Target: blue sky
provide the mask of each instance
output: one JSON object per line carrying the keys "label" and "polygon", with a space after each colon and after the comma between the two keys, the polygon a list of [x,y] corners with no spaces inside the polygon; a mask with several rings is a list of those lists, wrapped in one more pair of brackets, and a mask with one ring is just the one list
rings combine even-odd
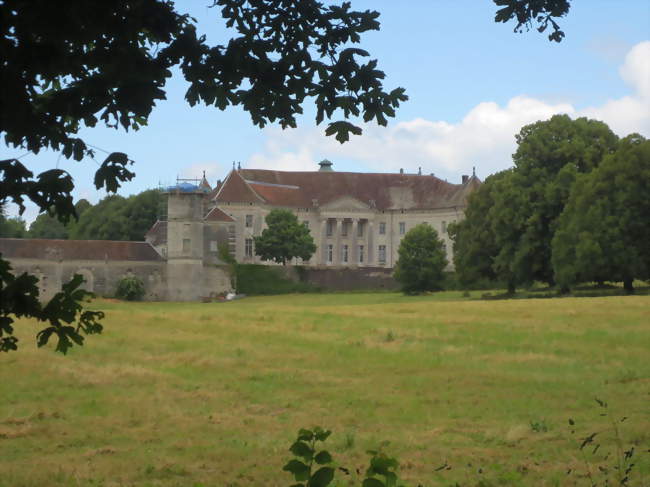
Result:
{"label": "blue sky", "polygon": [[[102,128],[87,130],[80,135],[89,143],[106,150],[127,152],[136,162],[134,169],[138,176],[119,191],[126,195],[172,181],[177,177],[199,177],[204,169],[212,183],[224,177],[234,161],[241,161],[243,167],[291,170],[312,170],[323,157],[332,160],[335,170],[382,172],[404,170],[415,173],[418,169],[456,182],[475,167],[479,178],[510,166],[515,134],[525,124],[559,113],[603,119],[621,136],[634,131],[650,137],[650,3],[646,0],[602,0],[574,1],[570,13],[560,23],[567,36],[560,45],[535,32],[513,34],[514,24],[496,24],[493,20],[496,7],[489,0],[411,0],[407,2],[352,0],[353,8],[380,10],[382,30],[364,35],[361,46],[379,60],[379,67],[386,73],[385,88],[405,87],[410,98],[386,127],[367,126],[363,135],[344,145],[324,136],[325,125],[316,126],[312,106],[306,106],[298,129],[284,131],[272,125],[262,130],[253,126],[247,114],[234,107],[223,112],[210,107],[189,107],[183,98],[186,83],[177,76],[168,83],[168,100],[155,107],[148,126],[135,133]],[[22,161],[35,173],[58,165],[74,175],[77,195],[95,202],[104,195],[93,188],[92,179],[96,165],[92,160],[68,161],[51,152],[25,156]],[[179,11],[187,11],[197,18],[199,29],[215,42],[223,42],[229,37],[217,10],[205,7],[211,0],[189,0],[176,3]],[[0,146],[1,158],[20,156],[23,152]],[[23,216],[30,222],[35,216],[34,207]]]}

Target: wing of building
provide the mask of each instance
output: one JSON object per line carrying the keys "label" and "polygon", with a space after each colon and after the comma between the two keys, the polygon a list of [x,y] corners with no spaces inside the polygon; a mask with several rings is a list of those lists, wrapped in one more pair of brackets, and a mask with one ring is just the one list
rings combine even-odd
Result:
{"label": "wing of building", "polygon": [[323,161],[320,171],[280,171],[256,169],[233,169],[213,194],[208,205],[211,211],[220,210],[220,214],[230,218],[231,252],[239,262],[264,263],[255,255],[253,237],[261,234],[265,226],[265,216],[274,208],[291,209],[310,231],[318,248],[316,254],[308,261],[300,264],[312,266],[375,266],[391,268],[395,265],[400,241],[407,231],[420,223],[428,223],[436,229],[445,243],[451,261],[451,245],[447,231],[447,225],[463,218],[468,195],[482,183],[476,176],[463,176],[462,184],[453,184],[431,175],[396,173],[358,173],[332,171],[330,161]]}

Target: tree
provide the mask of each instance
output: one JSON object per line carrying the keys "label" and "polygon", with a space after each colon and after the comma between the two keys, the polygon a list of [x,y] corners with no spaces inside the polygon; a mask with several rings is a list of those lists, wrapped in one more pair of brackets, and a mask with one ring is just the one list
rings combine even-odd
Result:
{"label": "tree", "polygon": [[149,190],[125,198],[119,195],[109,195],[87,210],[72,227],[70,231],[70,238],[75,239],[100,240],[121,240],[142,241],[146,233],[159,217],[160,208],[165,197],[157,190]]}
{"label": "tree", "polygon": [[[316,122],[331,121],[325,132],[343,142],[349,139],[349,133],[360,134],[362,129],[345,120],[354,115],[384,126],[402,101],[408,99],[400,87],[386,93],[381,82],[384,76],[374,59],[361,64],[357,59],[370,56],[366,51],[353,47],[364,32],[380,29],[377,11],[354,12],[349,3],[325,6],[316,0],[292,1],[262,0],[254,2],[235,0],[216,0],[212,7],[219,7],[227,27],[237,32],[226,45],[208,45],[205,37],[197,35],[193,18],[176,11],[173,2],[157,0],[89,2],[78,0],[63,2],[7,0],[0,3],[2,41],[0,45],[0,107],[0,129],[6,144],[36,153],[45,148],[61,151],[65,157],[80,160],[85,156],[94,156],[94,152],[77,134],[82,127],[94,127],[100,122],[110,127],[136,130],[145,125],[155,102],[165,98],[164,85],[176,65],[189,85],[185,98],[191,106],[201,102],[221,109],[238,104],[250,113],[253,124],[261,127],[276,120],[282,127],[294,127],[307,99],[316,105]],[[23,213],[27,199],[65,223],[77,217],[71,195],[74,184],[69,174],[57,168],[35,176],[17,159],[0,161],[0,202],[13,201]],[[15,347],[11,315],[39,317],[40,309],[33,300],[19,309],[19,303],[4,298],[10,282],[15,295],[39,295],[35,279],[15,279],[6,261],[0,260],[0,338]],[[95,175],[95,186],[115,193],[121,183],[135,177],[129,166],[132,162],[125,153],[114,152],[105,159]],[[70,343],[67,327],[53,327],[60,344]],[[68,288],[67,298],[78,295]],[[344,120],[330,121],[341,114]]]}
{"label": "tree", "polygon": [[633,282],[635,278],[650,279],[650,172],[650,142],[636,133],[621,140],[615,152],[606,156],[601,165],[591,173],[579,176],[572,188],[568,202],[561,216],[552,243],[554,269],[557,281],[565,289],[577,283],[602,280],[623,281],[626,292],[633,292]]}
{"label": "tree", "polygon": [[415,226],[403,237],[398,250],[398,258],[394,274],[395,279],[401,284],[403,292],[410,294],[441,289],[444,278],[444,270],[448,263],[445,253],[443,242],[439,239],[438,234],[434,228],[428,224],[423,223]]}
{"label": "tree", "polygon": [[513,158],[515,166],[508,181],[504,180],[499,184],[500,188],[494,192],[494,206],[489,213],[499,251],[494,261],[495,270],[502,280],[513,281],[512,285],[541,281],[554,285],[554,275],[551,260],[551,243],[557,224],[557,219],[562,212],[577,174],[589,172],[599,165],[603,157],[615,150],[618,138],[603,122],[582,118],[572,120],[568,115],[555,115],[551,119],[524,126],[516,137],[518,146]]}
{"label": "tree", "polygon": [[23,238],[26,233],[26,228],[25,221],[19,217],[7,218],[4,213],[4,208],[0,205],[0,238]]}
{"label": "tree", "polygon": [[271,260],[284,265],[294,257],[298,257],[305,261],[310,259],[317,248],[307,227],[299,222],[296,216],[291,211],[282,209],[273,209],[265,218],[267,226],[259,237],[254,237],[255,253],[264,260]]}
{"label": "tree", "polygon": [[551,25],[553,30],[548,36],[549,41],[561,42],[565,34],[554,19],[562,17],[566,15],[570,8],[570,0],[493,0],[496,5],[502,7],[497,12],[495,16],[495,22],[500,22],[505,23],[514,18],[518,21],[514,31],[517,32],[522,32],[525,26],[528,31],[532,26],[534,21],[538,23],[537,31],[544,32]]}
{"label": "tree", "polygon": [[[64,225],[60,220],[46,212],[39,214],[30,227],[27,237],[31,238],[52,239],[68,239],[70,234],[77,222],[73,220]],[[81,199],[74,205],[76,213],[79,219],[86,210],[93,206],[85,199]]]}
{"label": "tree", "polygon": [[473,193],[469,197],[463,220],[449,225],[448,231],[453,243],[454,267],[459,282],[465,287],[482,280],[494,281],[497,277],[493,264],[498,251],[496,240],[488,215],[494,204],[495,193],[498,187],[497,182],[510,175],[512,171],[503,171],[488,177],[480,187]]}

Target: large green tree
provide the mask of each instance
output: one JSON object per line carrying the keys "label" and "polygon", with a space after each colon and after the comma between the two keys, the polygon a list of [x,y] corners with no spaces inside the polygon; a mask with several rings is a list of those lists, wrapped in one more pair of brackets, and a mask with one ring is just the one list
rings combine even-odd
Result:
{"label": "large green tree", "polygon": [[500,172],[488,177],[478,189],[470,195],[463,220],[449,225],[448,230],[453,243],[454,267],[459,282],[464,286],[469,286],[479,281],[485,280],[494,281],[497,277],[494,267],[494,260],[499,251],[489,215],[494,205],[495,193],[498,189],[498,182],[510,176],[512,171],[508,170]]}
{"label": "large green tree", "polygon": [[265,218],[267,228],[263,230],[261,236],[254,237],[255,253],[263,259],[280,263],[284,265],[296,256],[304,261],[309,260],[316,250],[316,246],[308,228],[304,225],[298,222],[297,216],[288,210],[280,209],[273,209]]}
{"label": "large green tree", "polygon": [[560,216],[568,199],[570,191],[577,174],[590,172],[597,167],[606,155],[614,151],[619,138],[602,122],[585,118],[572,119],[566,115],[555,115],[550,119],[525,126],[516,137],[518,147],[512,158],[515,166],[508,181],[503,181],[499,190],[494,192],[494,204],[490,216],[499,251],[495,259],[495,271],[504,280],[514,279],[513,284],[523,284],[538,281],[554,284],[554,275],[551,260],[551,242]]}
{"label": "large green tree", "polygon": [[24,238],[27,232],[25,221],[19,217],[7,217],[2,213],[2,209],[0,207],[0,238]]}
{"label": "large green tree", "polygon": [[[27,237],[31,238],[50,239],[67,239],[76,221],[70,221],[66,224],[62,223],[59,219],[47,212],[38,215],[36,219],[31,223]],[[78,218],[80,218],[86,210],[92,206],[87,200],[81,199],[75,203],[75,210]]]}
{"label": "large green tree", "polygon": [[146,233],[160,216],[160,211],[164,201],[164,197],[159,190],[149,190],[125,198],[119,195],[110,195],[104,198],[97,204],[88,209],[71,228],[69,238],[74,239],[103,240],[119,240],[142,241]]}
{"label": "large green tree", "polygon": [[607,280],[623,282],[626,290],[632,292],[634,278],[650,279],[650,141],[635,133],[621,140],[615,152],[606,156],[601,165],[589,174],[580,175],[573,186],[568,202],[561,216],[552,242],[553,266],[558,283],[565,289],[579,282]]}
{"label": "large green tree", "polygon": [[429,224],[423,223],[415,226],[402,238],[398,251],[398,260],[395,268],[394,277],[399,282],[404,293],[411,294],[441,289],[444,281],[444,270],[448,263],[443,243],[435,229]]}

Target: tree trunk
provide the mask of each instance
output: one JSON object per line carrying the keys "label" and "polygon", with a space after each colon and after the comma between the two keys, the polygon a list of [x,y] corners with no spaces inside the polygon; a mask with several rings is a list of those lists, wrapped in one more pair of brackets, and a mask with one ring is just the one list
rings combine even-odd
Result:
{"label": "tree trunk", "polygon": [[634,293],[633,282],[633,278],[625,278],[623,281],[624,285],[624,289],[627,295],[628,294],[632,294]]}
{"label": "tree trunk", "polygon": [[509,281],[508,284],[508,294],[513,295],[515,294],[515,285],[513,281]]}

